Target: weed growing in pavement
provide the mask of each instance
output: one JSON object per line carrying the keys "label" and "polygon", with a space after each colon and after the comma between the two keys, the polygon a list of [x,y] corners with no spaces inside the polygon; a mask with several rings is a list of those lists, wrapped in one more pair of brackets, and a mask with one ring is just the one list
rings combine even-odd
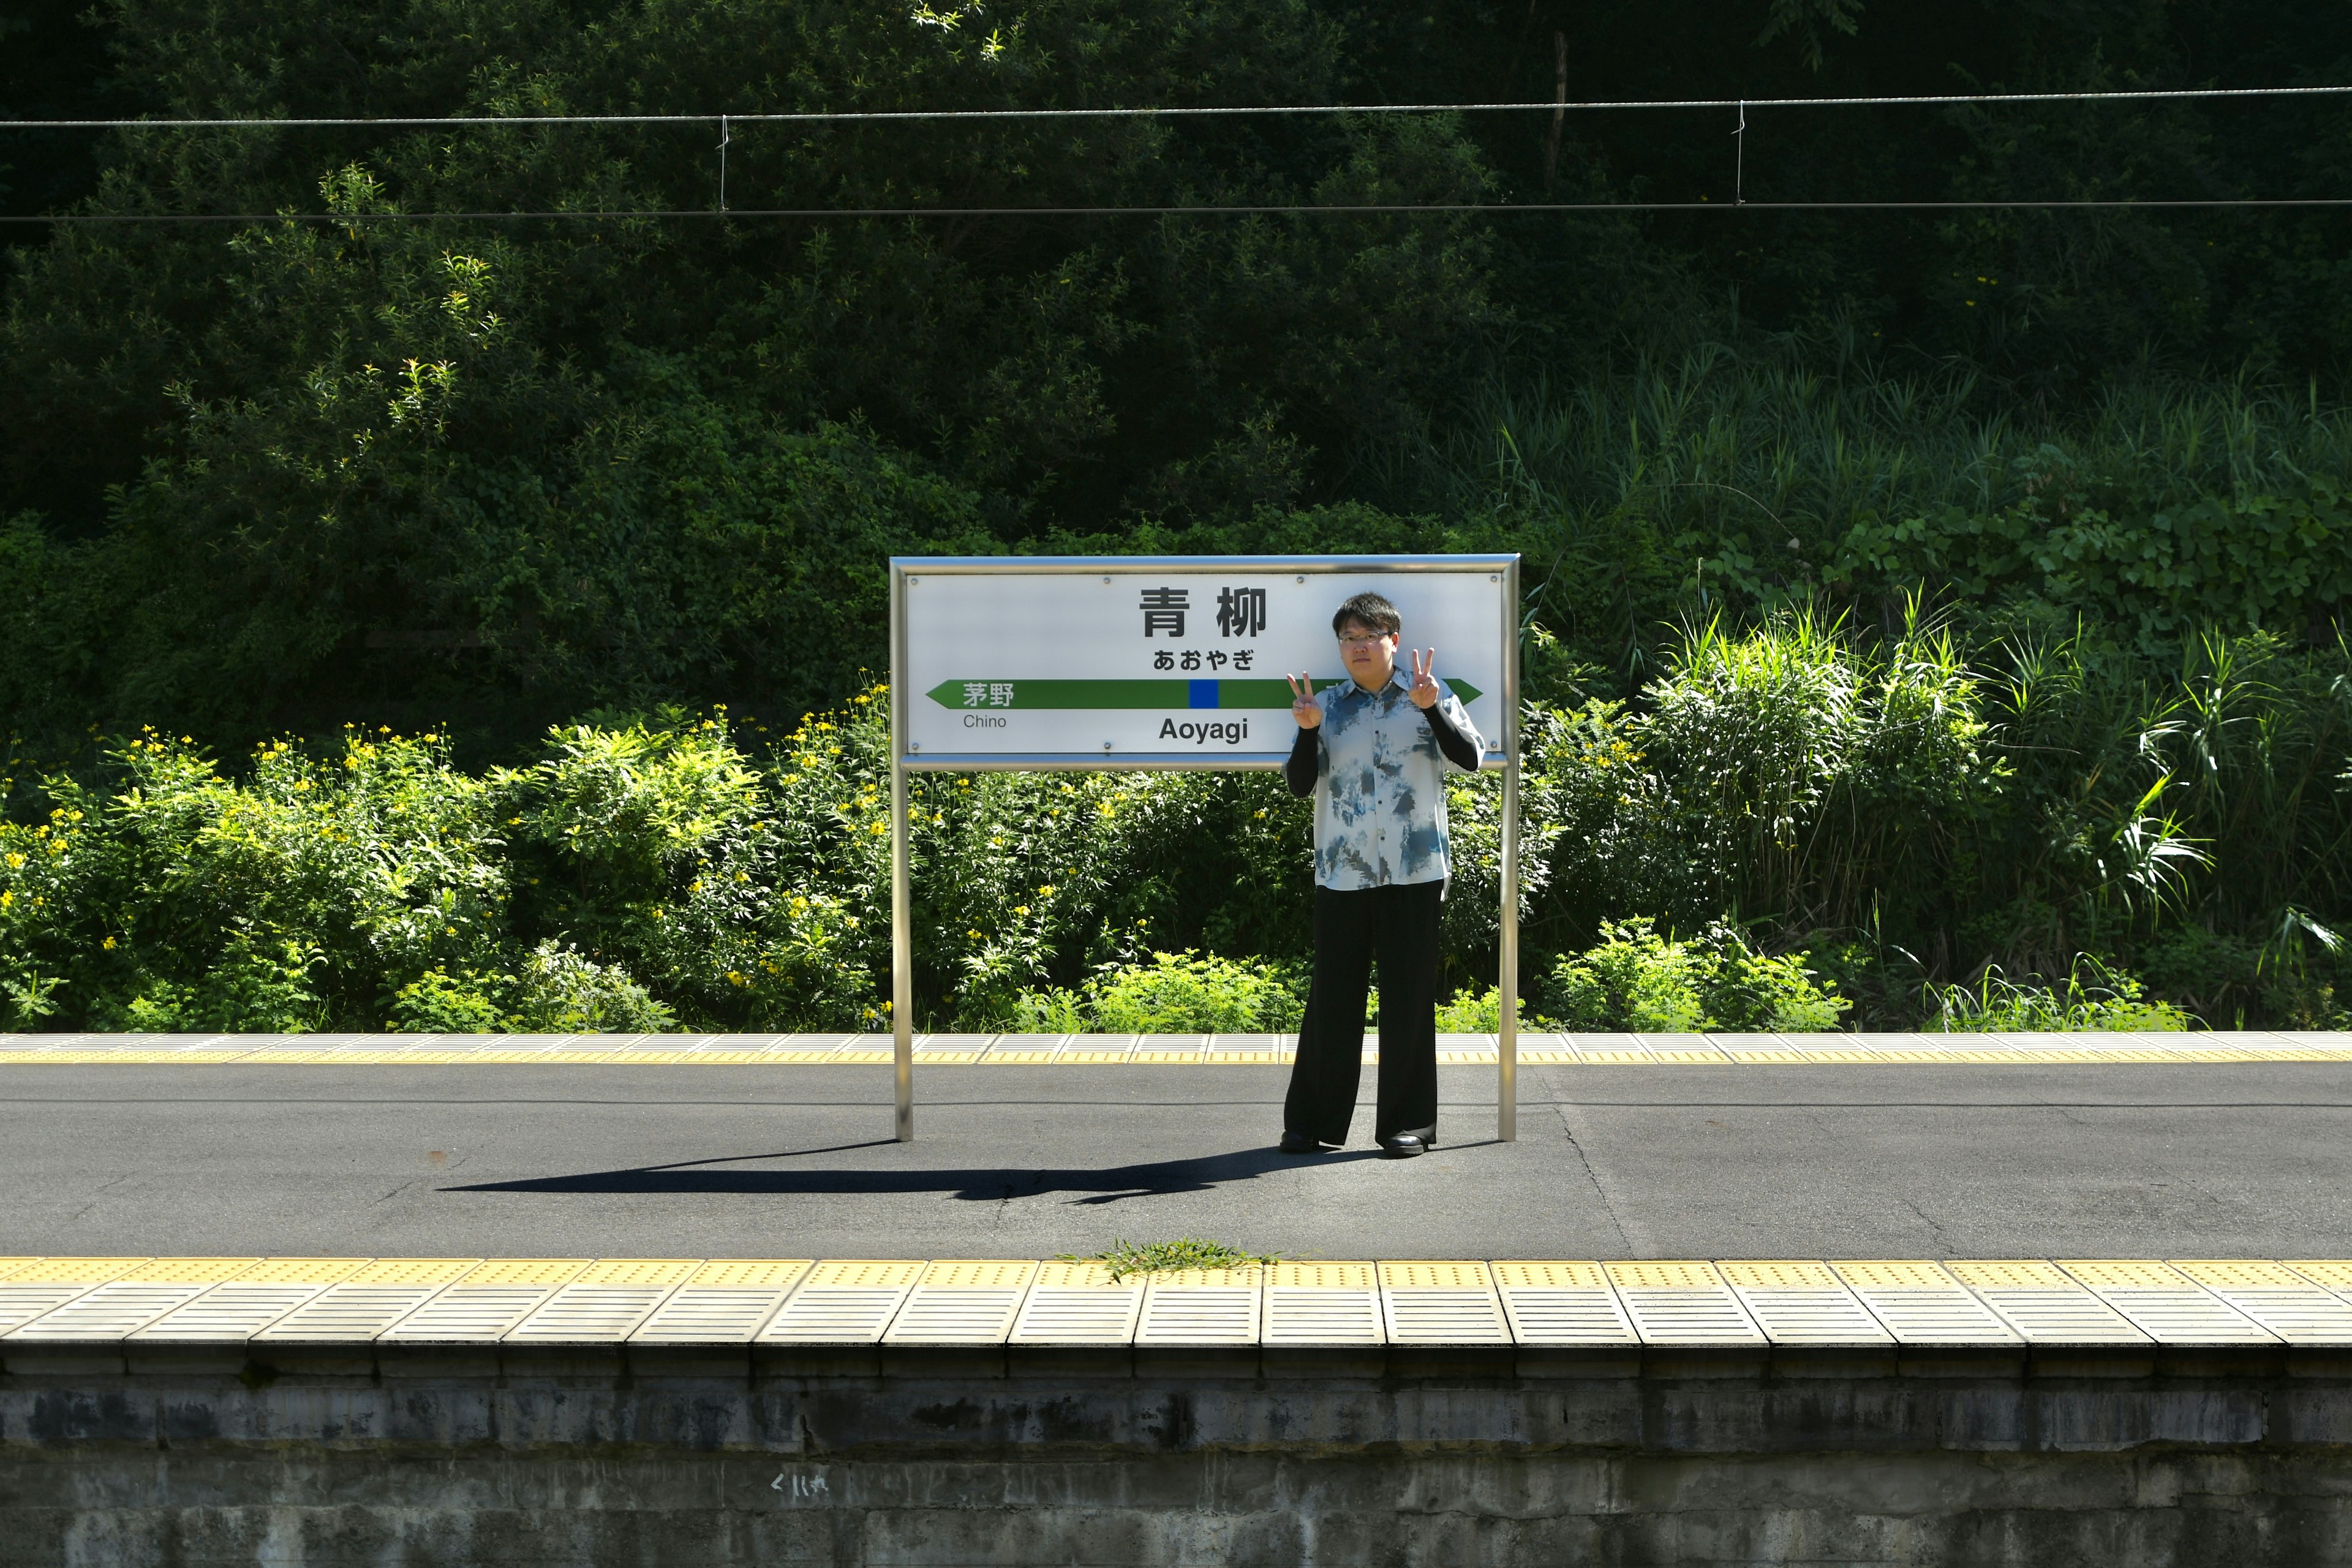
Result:
{"label": "weed growing in pavement", "polygon": [[1060,1262],[1093,1262],[1102,1264],[1115,1280],[1131,1274],[1194,1269],[1219,1269],[1271,1265],[1280,1260],[1280,1253],[1249,1254],[1218,1241],[1181,1237],[1172,1241],[1136,1244],[1115,1239],[1108,1250],[1087,1257],[1059,1255]]}

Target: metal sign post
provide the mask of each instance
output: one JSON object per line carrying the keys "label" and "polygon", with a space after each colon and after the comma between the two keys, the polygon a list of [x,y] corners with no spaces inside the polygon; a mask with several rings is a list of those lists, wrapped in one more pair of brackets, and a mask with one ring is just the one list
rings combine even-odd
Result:
{"label": "metal sign post", "polygon": [[1518,556],[892,558],[890,725],[892,1020],[898,1141],[913,1139],[913,973],[908,772],[1245,770],[1278,768],[1292,749],[1287,674],[1308,671],[1318,687],[1333,684],[1330,616],[1350,594],[1376,589],[1400,606],[1407,646],[1437,647],[1439,678],[1465,704],[1501,770],[1498,1137],[1515,1141],[1518,919]]}

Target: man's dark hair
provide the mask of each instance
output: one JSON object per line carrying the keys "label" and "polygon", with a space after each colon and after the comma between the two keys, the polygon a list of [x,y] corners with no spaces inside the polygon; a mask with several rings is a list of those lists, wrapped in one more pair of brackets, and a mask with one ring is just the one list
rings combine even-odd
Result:
{"label": "man's dark hair", "polygon": [[1341,633],[1348,623],[1353,621],[1370,631],[1383,635],[1401,634],[1402,617],[1391,602],[1377,593],[1366,592],[1352,596],[1341,605],[1334,616],[1332,625],[1335,635]]}

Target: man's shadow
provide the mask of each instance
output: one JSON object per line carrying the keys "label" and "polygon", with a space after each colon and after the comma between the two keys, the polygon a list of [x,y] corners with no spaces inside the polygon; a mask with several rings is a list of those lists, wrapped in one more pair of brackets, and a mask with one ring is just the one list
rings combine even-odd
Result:
{"label": "man's shadow", "polygon": [[[1373,1151],[1344,1151],[1301,1158],[1258,1147],[1223,1153],[1091,1170],[999,1167],[917,1170],[800,1169],[726,1171],[696,1168],[742,1161],[791,1158],[793,1152],[440,1188],[442,1192],[571,1194],[646,1194],[869,1195],[942,1194],[961,1200],[995,1202],[1016,1197],[1073,1193],[1076,1205],[1106,1205],[1127,1199],[1204,1192],[1275,1171],[1292,1172],[1378,1157]],[[796,1152],[823,1153],[892,1144],[885,1141]]]}

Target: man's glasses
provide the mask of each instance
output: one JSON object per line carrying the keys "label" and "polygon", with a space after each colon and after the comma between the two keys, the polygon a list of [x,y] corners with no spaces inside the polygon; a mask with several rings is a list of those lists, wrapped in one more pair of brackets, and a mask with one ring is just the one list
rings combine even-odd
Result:
{"label": "man's glasses", "polygon": [[1342,637],[1338,639],[1343,648],[1353,650],[1368,649],[1386,640],[1391,634],[1373,634],[1356,637]]}

